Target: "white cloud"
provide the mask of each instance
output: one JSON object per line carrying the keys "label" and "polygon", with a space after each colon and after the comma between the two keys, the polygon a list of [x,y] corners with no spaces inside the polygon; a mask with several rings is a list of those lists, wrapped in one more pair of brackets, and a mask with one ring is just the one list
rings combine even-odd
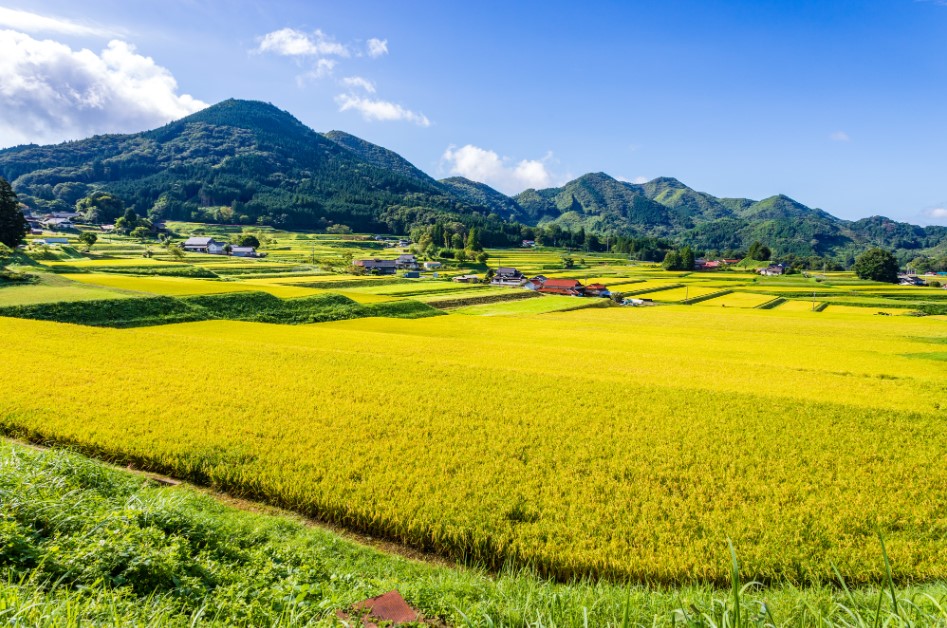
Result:
{"label": "white cloud", "polygon": [[621,176],[616,176],[615,178],[620,181],[629,183],[638,184],[643,184],[648,182],[650,180],[644,176],[638,176],[631,179]]}
{"label": "white cloud", "polygon": [[335,59],[327,59],[323,58],[317,60],[310,70],[296,77],[297,86],[303,87],[307,80],[316,80],[331,76],[337,63]]}
{"label": "white cloud", "polygon": [[57,41],[35,39],[26,34],[8,30],[0,30],[0,132],[0,146],[31,142],[49,142],[80,138],[97,133],[142,131],[184,116],[206,107],[206,103],[179,92],[177,83],[171,72],[155,63],[153,59],[136,53],[133,45],[113,39],[99,55],[88,49],[75,50]]}
{"label": "white cloud", "polygon": [[369,93],[375,93],[376,89],[373,83],[367,79],[359,76],[352,76],[350,77],[346,77],[342,79],[342,83],[348,87],[353,88],[360,88]]}
{"label": "white cloud", "polygon": [[370,38],[367,43],[368,53],[370,57],[375,58],[388,54],[388,44],[387,40],[383,40],[376,38]]}
{"label": "white cloud", "polygon": [[100,27],[62,18],[45,16],[25,11],[0,7],[0,26],[10,28],[18,31],[32,33],[55,33],[69,35],[107,37],[116,33]]}
{"label": "white cloud", "polygon": [[499,156],[496,152],[468,144],[459,148],[451,146],[443,153],[442,160],[447,164],[450,175],[458,175],[487,184],[507,194],[514,194],[529,188],[547,188],[554,185],[554,178],[547,166],[553,155],[548,154],[541,160],[523,160],[514,163],[508,158]]}
{"label": "white cloud", "polygon": [[311,34],[292,28],[285,28],[268,33],[260,38],[257,52],[266,53],[272,53],[283,56],[294,56],[298,57],[313,56],[335,56],[348,57],[350,53],[346,46],[334,41],[318,29]]}
{"label": "white cloud", "polygon": [[850,142],[851,140],[850,136],[846,132],[842,131],[835,131],[829,135],[829,139],[833,141],[840,142]]}
{"label": "white cloud", "polygon": [[339,106],[339,111],[345,111],[354,110],[360,112],[365,120],[390,121],[408,121],[423,127],[431,126],[430,120],[424,115],[405,108],[400,105],[386,101],[359,97],[352,94],[341,94],[336,97],[336,101]]}
{"label": "white cloud", "polygon": [[947,219],[947,208],[936,208],[929,210],[925,213],[929,218],[936,219],[940,220]]}

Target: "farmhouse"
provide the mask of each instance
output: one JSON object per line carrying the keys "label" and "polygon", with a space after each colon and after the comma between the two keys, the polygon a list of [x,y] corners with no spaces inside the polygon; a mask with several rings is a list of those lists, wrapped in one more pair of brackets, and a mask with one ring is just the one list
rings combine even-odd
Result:
{"label": "farmhouse", "polygon": [[68,218],[62,218],[55,217],[44,220],[41,224],[47,228],[53,230],[59,230],[70,229],[74,227],[74,223]]}
{"label": "farmhouse", "polygon": [[367,259],[369,260],[355,260],[354,265],[362,268],[371,274],[388,275],[392,275],[396,274],[397,266],[395,260]]}
{"label": "farmhouse", "polygon": [[254,247],[246,246],[233,246],[231,249],[231,256],[253,258],[261,256]]}
{"label": "farmhouse", "polygon": [[499,267],[491,281],[491,285],[502,286],[522,286],[526,281],[525,277],[521,272],[514,268],[510,267]]}
{"label": "farmhouse", "polygon": [[524,239],[522,242],[521,247],[524,248],[532,248],[536,246],[536,244],[535,240]]}
{"label": "farmhouse", "polygon": [[479,281],[479,275],[473,274],[466,274],[464,275],[459,275],[452,278],[452,281],[462,283],[475,283]]}
{"label": "farmhouse", "polygon": [[585,288],[578,280],[570,279],[547,279],[538,290],[541,293],[562,295],[569,296],[584,296]]}
{"label": "farmhouse", "polygon": [[226,245],[224,243],[217,241],[210,237],[190,237],[182,243],[182,248],[187,251],[193,252],[215,254],[224,254]]}
{"label": "farmhouse", "polygon": [[777,276],[785,274],[787,268],[782,264],[775,264],[759,270],[759,275],[770,276]]}
{"label": "farmhouse", "polygon": [[419,266],[416,256],[412,254],[402,254],[395,260],[396,268],[404,270],[417,270]]}
{"label": "farmhouse", "polygon": [[423,266],[424,270],[436,270],[442,268],[442,263],[435,261],[427,261],[423,262]]}
{"label": "farmhouse", "polygon": [[605,285],[600,283],[593,283],[585,287],[585,296],[596,297],[603,297],[607,298],[611,296],[611,293]]}

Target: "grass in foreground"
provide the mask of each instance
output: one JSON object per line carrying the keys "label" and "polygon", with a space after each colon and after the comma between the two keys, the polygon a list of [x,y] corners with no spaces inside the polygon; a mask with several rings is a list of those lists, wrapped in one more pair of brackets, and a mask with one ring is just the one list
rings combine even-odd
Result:
{"label": "grass in foreground", "polygon": [[830,625],[933,625],[947,621],[947,587],[942,583],[907,588],[781,587],[765,589],[740,583],[739,571],[734,568],[730,591],[695,586],[669,590],[591,582],[554,584],[525,572],[504,571],[494,576],[478,570],[422,563],[376,551],[282,513],[257,514],[238,510],[186,486],[162,487],[141,477],[62,451],[38,451],[2,441],[0,453],[0,622],[15,625],[165,625],[339,625],[333,613],[363,598],[396,588],[427,616],[464,626],[575,626],[690,625],[695,626]]}

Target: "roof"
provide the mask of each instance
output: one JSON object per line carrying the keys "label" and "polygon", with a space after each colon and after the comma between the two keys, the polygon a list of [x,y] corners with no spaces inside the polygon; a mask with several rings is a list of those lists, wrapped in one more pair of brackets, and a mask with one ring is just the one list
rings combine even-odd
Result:
{"label": "roof", "polygon": [[598,283],[594,283],[586,286],[586,289],[593,290],[607,290],[607,288],[604,284]]}
{"label": "roof", "polygon": [[403,262],[412,261],[410,262],[416,261],[416,256],[412,254],[403,254],[398,256],[397,261],[402,262]]}
{"label": "roof", "polygon": [[230,249],[232,253],[250,253],[255,252],[255,248],[251,246],[234,246]]}
{"label": "roof", "polygon": [[578,280],[572,279],[547,279],[544,283],[544,288],[552,288],[573,289],[582,287],[582,284]]}
{"label": "roof", "polygon": [[191,237],[184,241],[183,246],[206,246],[213,242],[213,238],[209,237]]}
{"label": "roof", "polygon": [[357,260],[354,264],[370,268],[394,268],[396,263],[395,260],[368,259],[366,260]]}
{"label": "roof", "polygon": [[496,272],[496,275],[501,275],[519,277],[523,274],[515,268],[511,267],[499,267]]}

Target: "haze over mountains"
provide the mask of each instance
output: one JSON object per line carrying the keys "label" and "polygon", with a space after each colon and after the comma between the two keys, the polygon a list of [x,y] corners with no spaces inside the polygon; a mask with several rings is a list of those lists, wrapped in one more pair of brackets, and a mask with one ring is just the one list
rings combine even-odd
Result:
{"label": "haze over mountains", "polygon": [[228,100],[152,131],[128,135],[106,135],[50,146],[20,146],[0,151],[0,175],[10,180],[23,202],[37,209],[66,210],[93,191],[109,191],[138,212],[156,218],[268,224],[285,227],[322,228],[337,222],[359,231],[407,231],[414,225],[449,219],[480,227],[513,243],[525,227],[552,226],[604,235],[662,238],[708,250],[743,249],[756,239],[766,243],[778,254],[815,255],[848,259],[871,245],[896,249],[902,258],[947,249],[947,227],[921,227],[877,217],[848,222],[779,194],[765,199],[720,198],[694,190],[674,178],[663,177],[641,184],[622,182],[604,173],[588,173],[555,189],[527,190],[511,198],[486,185],[460,177],[435,180],[396,153],[339,130],[320,134],[272,105],[253,101]]}

